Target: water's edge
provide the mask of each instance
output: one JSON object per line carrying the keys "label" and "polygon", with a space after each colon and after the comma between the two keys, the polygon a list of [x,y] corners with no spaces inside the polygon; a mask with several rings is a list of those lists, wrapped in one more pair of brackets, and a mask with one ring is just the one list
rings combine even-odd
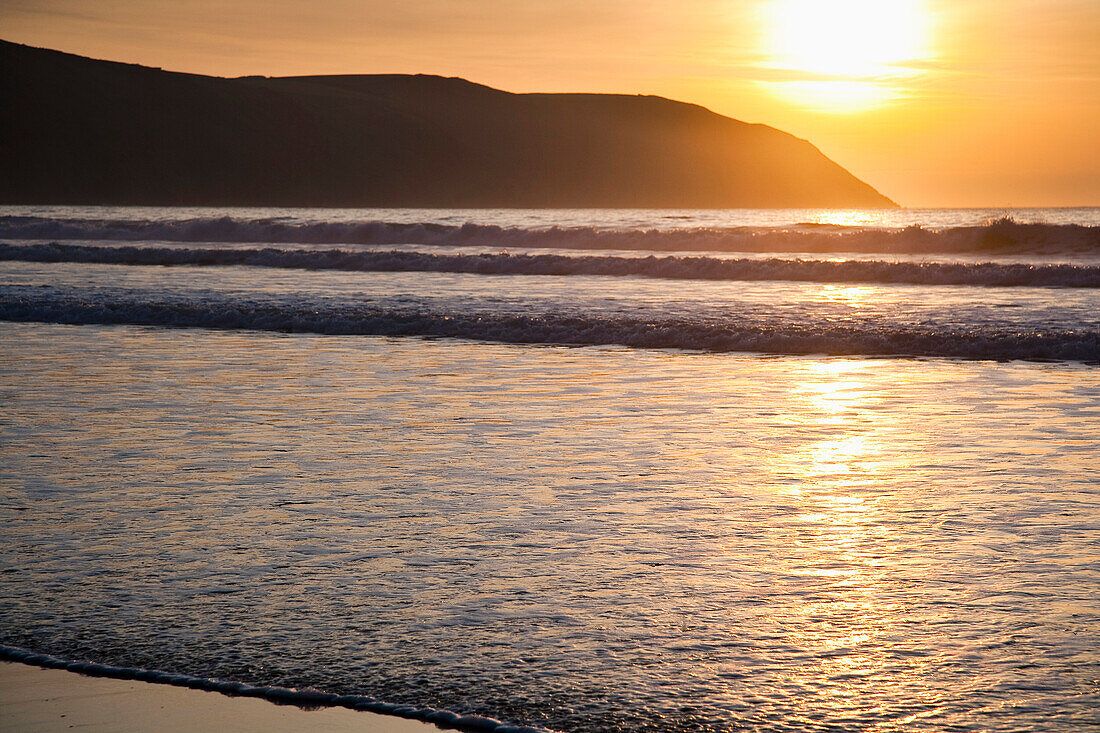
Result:
{"label": "water's edge", "polygon": [[210,679],[145,669],[118,667],[91,662],[73,661],[14,647],[0,646],[0,661],[14,662],[49,669],[64,670],[88,676],[161,684],[219,693],[232,697],[245,697],[262,699],[275,704],[287,704],[305,708],[337,707],[422,721],[442,728],[472,733],[554,733],[546,729],[513,725],[483,716],[463,716],[450,711],[387,703],[359,695],[338,695],[310,689],[293,689],[263,686],[253,686],[238,682]]}

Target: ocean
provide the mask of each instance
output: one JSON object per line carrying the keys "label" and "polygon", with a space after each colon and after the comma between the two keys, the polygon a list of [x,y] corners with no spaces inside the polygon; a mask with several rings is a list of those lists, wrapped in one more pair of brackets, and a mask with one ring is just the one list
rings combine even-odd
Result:
{"label": "ocean", "polygon": [[757,731],[1080,731],[1100,724],[1100,209],[626,211],[248,209],[0,206],[0,658],[298,702],[359,707],[476,730],[642,733]]}

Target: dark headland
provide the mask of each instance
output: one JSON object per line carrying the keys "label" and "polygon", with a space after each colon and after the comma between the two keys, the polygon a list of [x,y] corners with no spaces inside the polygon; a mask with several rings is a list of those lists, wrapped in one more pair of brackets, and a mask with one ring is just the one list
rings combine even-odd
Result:
{"label": "dark headland", "polygon": [[693,105],[659,97],[600,94],[513,94],[455,78],[421,75],[373,75],[218,78],[105,61],[0,41],[0,203],[398,207],[625,207],[650,208],[769,207],[893,207],[894,203],[829,159],[808,142],[765,125],[744,123]]}

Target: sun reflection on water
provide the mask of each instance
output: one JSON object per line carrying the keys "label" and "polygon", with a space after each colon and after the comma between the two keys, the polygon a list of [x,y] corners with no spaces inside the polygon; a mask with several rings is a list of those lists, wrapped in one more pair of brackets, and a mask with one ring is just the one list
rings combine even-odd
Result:
{"label": "sun reflection on water", "polygon": [[858,308],[870,307],[873,302],[874,288],[866,286],[823,285],[818,293],[823,299],[836,303],[842,303],[851,307]]}
{"label": "sun reflection on water", "polygon": [[831,711],[840,718],[862,708],[865,695],[891,687],[912,690],[915,704],[933,707],[935,694],[920,683],[920,662],[897,659],[887,652],[906,634],[907,607],[898,600],[898,555],[889,527],[890,516],[900,510],[883,487],[904,467],[890,445],[890,436],[898,427],[885,422],[875,409],[883,400],[873,361],[837,359],[809,364],[793,387],[799,407],[795,428],[805,437],[800,449],[788,457],[793,482],[786,493],[802,509],[790,519],[792,553],[780,562],[804,593],[802,601],[786,606],[781,618],[776,619],[787,631],[789,645],[801,650],[799,663],[789,668],[778,686],[812,699],[811,708]]}

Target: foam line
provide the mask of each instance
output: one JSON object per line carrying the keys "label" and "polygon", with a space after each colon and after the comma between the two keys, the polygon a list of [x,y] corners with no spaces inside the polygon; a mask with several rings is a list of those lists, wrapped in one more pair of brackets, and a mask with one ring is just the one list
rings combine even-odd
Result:
{"label": "foam line", "polygon": [[264,686],[251,686],[237,682],[203,678],[145,669],[118,667],[90,662],[74,661],[12,647],[0,646],[0,660],[15,662],[51,669],[60,669],[90,676],[163,684],[221,693],[226,695],[259,698],[275,703],[303,706],[339,707],[412,719],[434,724],[440,727],[473,733],[553,733],[545,729],[511,725],[488,717],[460,714],[432,708],[389,704],[369,697],[356,695],[337,695],[310,689],[293,689]]}

